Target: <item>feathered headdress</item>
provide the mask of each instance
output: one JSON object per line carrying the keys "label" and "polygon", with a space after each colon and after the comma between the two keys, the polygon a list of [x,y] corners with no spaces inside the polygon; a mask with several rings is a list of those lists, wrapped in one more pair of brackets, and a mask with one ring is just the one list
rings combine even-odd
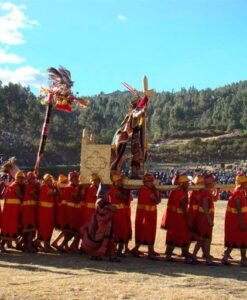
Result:
{"label": "feathered headdress", "polygon": [[67,85],[65,86],[69,89],[73,86],[73,82],[71,79],[71,75],[70,71],[65,68],[61,66],[59,67],[61,68],[57,69],[53,67],[48,68],[48,72],[49,80],[54,84],[57,86],[62,85]]}
{"label": "feathered headdress", "polygon": [[44,104],[48,103],[50,98],[48,96],[49,94],[52,95],[52,99],[55,103],[56,109],[68,112],[72,112],[72,104],[75,103],[81,106],[86,107],[90,104],[88,101],[82,98],[78,98],[72,93],[71,88],[73,86],[73,82],[71,79],[71,75],[70,71],[65,68],[61,66],[57,69],[51,66],[47,71],[48,73],[48,77],[50,84],[48,88],[41,87],[40,92],[40,98],[42,103]]}

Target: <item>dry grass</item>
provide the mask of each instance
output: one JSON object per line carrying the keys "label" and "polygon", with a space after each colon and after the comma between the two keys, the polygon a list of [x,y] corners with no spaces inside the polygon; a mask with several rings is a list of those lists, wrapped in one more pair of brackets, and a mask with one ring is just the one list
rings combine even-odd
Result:
{"label": "dry grass", "polygon": [[[90,261],[87,256],[77,255],[40,254],[32,255],[13,251],[5,254],[0,254],[0,299],[117,299],[232,299],[247,299],[247,269],[240,267],[236,264],[229,267],[224,266],[212,267],[201,265],[192,266],[183,264],[180,258],[178,263],[169,263],[162,261],[151,261],[145,258],[124,258],[121,263],[97,262]],[[216,215],[212,254],[220,259],[223,251],[223,221],[226,202],[219,201],[216,205]],[[157,235],[156,250],[162,253],[164,252],[165,233],[158,228]],[[161,203],[159,210],[159,222],[164,209],[166,203]],[[239,259],[239,252],[233,251],[234,258]],[[134,212],[135,205],[133,205],[133,216]]]}

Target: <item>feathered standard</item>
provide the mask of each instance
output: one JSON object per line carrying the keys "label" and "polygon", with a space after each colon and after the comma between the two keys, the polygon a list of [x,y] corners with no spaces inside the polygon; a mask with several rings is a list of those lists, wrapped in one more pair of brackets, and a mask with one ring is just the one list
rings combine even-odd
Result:
{"label": "feathered standard", "polygon": [[65,68],[61,66],[57,69],[53,67],[48,68],[48,76],[50,83],[49,87],[41,87],[40,92],[40,99],[43,104],[47,104],[50,98],[49,95],[52,95],[52,100],[55,104],[56,109],[61,110],[67,112],[71,112],[73,103],[78,104],[81,106],[86,107],[88,106],[89,102],[83,98],[77,97],[72,93],[71,89],[73,85],[73,81],[71,79],[71,75],[70,71]]}
{"label": "feathered standard", "polygon": [[71,79],[71,75],[70,71],[65,68],[61,66],[57,69],[53,67],[48,68],[48,76],[50,83],[49,87],[41,87],[40,92],[40,98],[42,103],[47,105],[47,108],[44,123],[42,129],[41,137],[35,166],[34,170],[37,175],[39,167],[40,160],[43,155],[48,134],[50,119],[54,103],[56,109],[68,112],[72,112],[72,106],[74,103],[79,105],[83,107],[87,107],[90,103],[88,101],[82,98],[78,98],[72,93],[71,88],[73,86],[73,82]]}

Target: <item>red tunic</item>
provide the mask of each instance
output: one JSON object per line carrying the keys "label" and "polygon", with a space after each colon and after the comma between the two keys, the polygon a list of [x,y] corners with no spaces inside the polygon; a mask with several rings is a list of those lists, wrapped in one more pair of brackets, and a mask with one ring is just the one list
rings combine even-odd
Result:
{"label": "red tunic", "polygon": [[20,197],[16,194],[16,191],[20,189],[20,185],[16,182],[14,182],[8,186],[6,193],[6,198],[2,215],[2,228],[1,233],[2,237],[11,239],[15,239],[18,237],[20,229],[20,215],[21,201]]}
{"label": "red tunic", "polygon": [[245,197],[245,193],[246,192],[235,189],[237,190],[234,190],[231,196],[229,197],[225,216],[225,245],[226,247],[235,248],[247,248],[247,231],[241,231],[238,216],[236,203],[236,199],[239,198],[241,203],[241,211],[246,228],[247,226],[247,201]]}
{"label": "red tunic", "polygon": [[119,243],[124,243],[128,241],[129,239],[129,224],[128,211],[126,210],[126,206],[123,200],[118,197],[117,194],[122,192],[120,188],[114,186],[109,189],[108,194],[109,192],[109,202],[113,204],[117,209],[114,213],[113,216],[113,234],[114,242]]}
{"label": "red tunic", "polygon": [[155,240],[156,233],[157,217],[157,205],[151,200],[151,196],[154,194],[153,190],[148,188],[144,186],[144,187],[140,188],[138,195],[138,200],[136,212],[135,227],[135,240],[137,244],[152,245],[154,244]]}
{"label": "red tunic", "polygon": [[58,188],[58,194],[56,197],[56,202],[55,217],[56,227],[61,230],[63,230],[65,229],[66,221],[66,214],[67,202],[65,199],[65,188],[66,186],[61,187],[60,185]]}
{"label": "red tunic", "polygon": [[166,240],[166,244],[171,246],[178,247],[186,247],[189,245],[191,238],[191,233],[188,227],[186,219],[183,211],[181,208],[181,204],[184,199],[187,199],[187,193],[181,189],[177,189],[170,193],[167,205],[166,214],[166,227],[167,231]]}
{"label": "red tunic", "polygon": [[76,199],[75,198],[79,196],[79,191],[78,187],[71,185],[69,185],[65,187],[64,192],[64,197],[66,201],[66,207],[67,205],[66,212],[66,226],[67,226],[69,230],[76,231],[80,228],[81,222],[81,217],[80,202],[76,201]]}
{"label": "red tunic", "polygon": [[37,225],[37,201],[35,197],[35,193],[37,192],[37,188],[36,183],[29,183],[25,185],[24,196],[22,206],[21,219],[22,227],[23,231],[33,231],[36,229]]}
{"label": "red tunic", "polygon": [[200,200],[201,196],[201,190],[195,190],[191,192],[189,199],[189,215],[191,223],[194,224],[194,222],[198,209],[198,204]]}
{"label": "red tunic", "polygon": [[98,187],[92,185],[86,190],[86,194],[84,204],[83,212],[82,225],[84,225],[89,222],[90,219],[92,215],[95,211],[95,204],[97,197],[96,199],[96,194],[98,190]]}
{"label": "red tunic", "polygon": [[[161,226],[160,227],[165,230],[168,229],[169,225],[169,224],[171,221],[172,211],[167,214],[167,208],[166,208],[163,214],[161,222]],[[168,200],[167,202],[167,206],[168,208],[171,202],[171,200],[173,196],[174,191],[171,191],[169,194]]]}
{"label": "red tunic", "polygon": [[60,230],[61,228],[60,223],[61,225],[61,193],[60,195],[61,188],[57,186],[57,193],[54,197],[54,224],[56,225],[54,225],[56,229]]}
{"label": "red tunic", "polygon": [[189,218],[191,222],[192,228],[193,226],[193,231],[191,234],[191,240],[193,241],[200,240],[200,238],[196,233],[196,228],[195,221],[198,210],[200,200],[203,194],[203,190],[196,190],[192,191],[189,197]]}
{"label": "red tunic", "polygon": [[52,234],[54,226],[54,205],[55,199],[54,195],[49,195],[48,193],[53,190],[53,188],[46,185],[42,185],[40,189],[38,207],[38,239],[46,241],[50,241]]}
{"label": "red tunic", "polygon": [[128,240],[131,240],[132,238],[132,231],[131,216],[131,202],[133,199],[133,197],[130,192],[130,196],[129,196],[127,204],[125,204],[125,208],[127,217],[128,235]]}
{"label": "red tunic", "polygon": [[205,189],[201,190],[201,196],[198,203],[198,208],[197,213],[195,217],[194,222],[195,229],[199,236],[203,238],[212,238],[212,233],[213,227],[209,225],[206,214],[203,207],[203,203],[207,198],[209,212],[212,222],[214,221],[214,206],[215,196],[209,191]]}
{"label": "red tunic", "polygon": [[2,202],[0,198],[0,232],[1,232],[2,218],[2,211],[1,202]]}

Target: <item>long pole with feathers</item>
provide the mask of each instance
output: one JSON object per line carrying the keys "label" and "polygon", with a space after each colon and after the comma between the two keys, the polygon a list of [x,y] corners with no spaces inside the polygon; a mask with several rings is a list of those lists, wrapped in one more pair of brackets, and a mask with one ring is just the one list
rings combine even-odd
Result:
{"label": "long pole with feathers", "polygon": [[52,94],[49,94],[49,100],[46,111],[45,118],[42,129],[40,141],[35,165],[34,170],[35,174],[38,175],[39,165],[40,167],[40,161],[44,153],[46,142],[48,135],[49,128],[50,122],[50,118],[52,113],[53,103]]}
{"label": "long pole with feathers", "polygon": [[73,81],[71,80],[71,76],[70,71],[62,67],[58,69],[52,67],[47,70],[49,75],[49,79],[51,83],[48,88],[41,88],[41,93],[40,97],[43,104],[47,104],[47,106],[44,123],[43,124],[37,157],[34,169],[34,173],[38,174],[40,163],[41,158],[43,157],[46,143],[48,137],[48,133],[50,125],[50,120],[54,105],[57,110],[61,110],[67,112],[71,112],[73,103],[79,104],[81,106],[86,107],[90,104],[88,101],[82,98],[78,98],[71,92],[71,88],[73,85]]}

